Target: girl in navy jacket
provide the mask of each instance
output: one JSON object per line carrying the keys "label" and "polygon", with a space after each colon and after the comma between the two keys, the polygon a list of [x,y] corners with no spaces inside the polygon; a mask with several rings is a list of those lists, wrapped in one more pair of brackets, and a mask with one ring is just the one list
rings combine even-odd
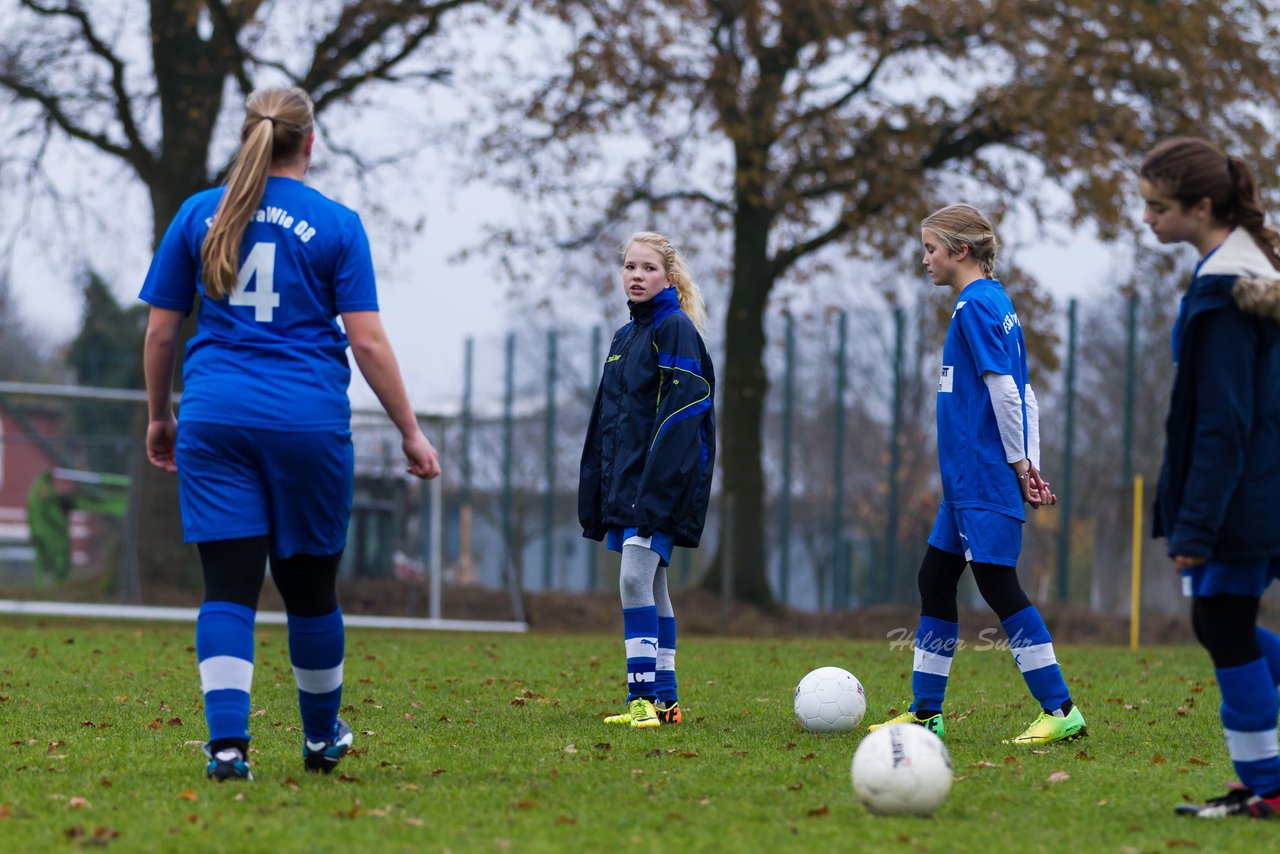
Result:
{"label": "girl in navy jacket", "polygon": [[586,538],[606,541],[610,549],[622,553],[620,580],[628,679],[628,711],[604,720],[643,729],[681,722],[675,673],[676,623],[668,591],[666,570],[674,546],[697,547],[704,525],[714,465],[715,445],[713,365],[698,330],[705,322],[702,296],[679,253],[666,236],[642,231],[625,243],[621,275],[632,319],[616,333],[606,359],[585,442],[580,475],[579,516]]}
{"label": "girl in navy jacket", "polygon": [[1280,576],[1280,526],[1276,525],[1274,497],[1280,490],[1280,269],[1280,235],[1265,226],[1263,208],[1249,167],[1203,140],[1179,137],[1157,146],[1140,167],[1140,188],[1146,204],[1144,220],[1162,243],[1190,243],[1201,255],[1172,333],[1173,357],[1177,366],[1166,429],[1166,446],[1154,512],[1154,536],[1167,538],[1169,553],[1182,576],[1184,593],[1192,598],[1192,627],[1212,658],[1222,696],[1221,715],[1229,753],[1241,782],[1203,805],[1179,804],[1177,813],[1212,818],[1233,815],[1268,817],[1280,814],[1280,746],[1277,741],[1277,686],[1280,682],[1280,637],[1257,625],[1260,597],[1271,581]]}

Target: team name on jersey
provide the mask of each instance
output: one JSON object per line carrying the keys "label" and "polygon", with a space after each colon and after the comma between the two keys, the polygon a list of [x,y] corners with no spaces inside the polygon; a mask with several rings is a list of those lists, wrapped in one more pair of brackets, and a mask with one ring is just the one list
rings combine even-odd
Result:
{"label": "team name on jersey", "polygon": [[[307,243],[316,235],[316,229],[305,220],[297,220],[284,209],[276,206],[267,206],[258,209],[251,217],[250,221],[276,225],[283,229],[292,231],[303,243]],[[214,217],[208,217],[205,221],[207,227],[212,227]]]}
{"label": "team name on jersey", "polygon": [[1016,326],[1020,326],[1019,320],[1016,312],[1011,312],[1013,313],[1006,314],[1002,322],[1003,330],[1006,335]]}

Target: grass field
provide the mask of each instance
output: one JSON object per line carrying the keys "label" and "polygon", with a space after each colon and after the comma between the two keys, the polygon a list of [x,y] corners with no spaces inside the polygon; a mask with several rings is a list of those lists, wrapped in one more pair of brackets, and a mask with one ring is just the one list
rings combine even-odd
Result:
{"label": "grass field", "polygon": [[355,752],[329,778],[302,771],[295,693],[283,629],[260,628],[252,717],[254,783],[217,785],[204,781],[200,744],[205,734],[190,625],[115,624],[17,618],[0,620],[4,654],[0,662],[0,836],[6,851],[39,851],[97,844],[124,850],[546,850],[600,850],[636,845],[677,852],[723,850],[1086,851],[1267,850],[1277,837],[1270,823],[1240,820],[1209,822],[1172,816],[1174,803],[1214,795],[1232,775],[1217,718],[1218,697],[1206,656],[1196,648],[1065,647],[1057,651],[1091,731],[1085,740],[1036,751],[1000,744],[1031,720],[1037,711],[1006,651],[970,648],[957,653],[949,696],[948,741],[957,778],[948,802],[930,819],[868,816],[852,793],[848,764],[865,726],[843,737],[805,734],[792,722],[791,689],[810,668],[831,663],[853,671],[867,687],[869,724],[909,698],[911,650],[877,642],[682,639],[679,660],[686,725],[645,732],[603,725],[598,717],[622,708],[621,641],[606,636],[471,636],[349,631],[344,713],[358,733]]}

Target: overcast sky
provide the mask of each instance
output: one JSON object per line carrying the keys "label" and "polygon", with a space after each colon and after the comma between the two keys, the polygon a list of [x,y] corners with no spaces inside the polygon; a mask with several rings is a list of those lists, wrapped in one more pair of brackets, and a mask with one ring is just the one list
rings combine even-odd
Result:
{"label": "overcast sky", "polygon": [[[519,215],[519,203],[490,186],[456,184],[449,176],[461,172],[458,147],[432,140],[412,161],[378,173],[370,188],[376,202],[402,222],[423,221],[420,231],[392,228],[388,218],[362,208],[357,189],[327,167],[323,135],[315,153],[316,171],[310,182],[323,192],[363,211],[374,251],[383,319],[400,360],[411,399],[420,411],[454,410],[460,398],[464,338],[475,336],[481,360],[497,363],[502,333],[513,324],[526,324],[531,292],[553,286],[560,272],[550,258],[539,262],[547,267],[528,271],[513,299],[490,258],[455,259],[458,250],[479,244],[485,224]],[[46,201],[27,208],[11,193],[0,197],[0,248],[9,248],[12,293],[23,318],[53,344],[67,341],[76,333],[80,318],[78,273],[89,265],[104,275],[122,301],[134,301],[150,260],[151,210],[144,191],[125,169],[81,144],[58,142],[50,153],[57,167],[52,186],[78,205],[60,211]],[[1062,304],[1071,297],[1090,298],[1115,281],[1124,256],[1101,245],[1091,234],[1054,226],[1043,238],[1028,223],[1005,223],[1001,234],[1023,266],[1033,271]],[[384,139],[411,132],[384,113],[343,118]],[[433,91],[431,122],[462,114],[451,93]],[[369,389],[354,371],[351,399],[358,408],[377,405]],[[619,286],[613,319],[623,323],[626,310]],[[918,276],[920,289],[930,288],[925,276]],[[903,234],[904,243],[916,243],[916,235]],[[576,271],[582,275],[600,275],[606,271]],[[712,304],[712,318],[723,317]]]}

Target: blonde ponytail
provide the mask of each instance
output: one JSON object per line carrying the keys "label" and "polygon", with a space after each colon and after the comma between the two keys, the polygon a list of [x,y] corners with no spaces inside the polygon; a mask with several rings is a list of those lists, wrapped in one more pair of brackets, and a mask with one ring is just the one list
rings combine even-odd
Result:
{"label": "blonde ponytail", "polygon": [[626,250],[633,244],[638,243],[652,248],[662,255],[664,267],[676,288],[681,310],[690,318],[698,332],[704,332],[706,324],[706,312],[704,298],[683,257],[669,238],[655,232],[640,232],[633,235],[623,246],[622,254],[625,258]]}
{"label": "blonde ponytail", "polygon": [[246,226],[261,202],[273,161],[291,159],[297,155],[314,128],[313,108],[309,96],[299,88],[257,90],[248,97],[241,133],[241,146],[201,250],[205,291],[211,299],[226,299],[237,287],[241,244]]}

